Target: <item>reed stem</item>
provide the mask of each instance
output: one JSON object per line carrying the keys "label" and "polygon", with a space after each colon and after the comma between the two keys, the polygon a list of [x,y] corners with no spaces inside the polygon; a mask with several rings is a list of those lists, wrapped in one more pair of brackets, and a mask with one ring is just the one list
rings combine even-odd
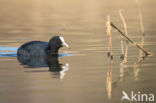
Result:
{"label": "reed stem", "polygon": [[110,18],[111,17],[107,16],[107,23],[106,21],[107,32],[108,46],[108,56],[112,58],[110,59],[113,59],[112,50],[112,43],[111,30],[111,23],[110,25],[111,21],[110,23]]}
{"label": "reed stem", "polygon": [[[128,37],[128,34],[126,22],[122,13],[122,10],[119,10],[119,14],[123,24],[125,33]],[[124,63],[127,63],[127,59],[128,51],[128,40],[126,38],[126,44],[124,57],[123,60],[124,58]]]}
{"label": "reed stem", "polygon": [[128,34],[126,22],[122,13],[122,10],[119,10],[119,14],[124,26],[125,33],[128,37]]}

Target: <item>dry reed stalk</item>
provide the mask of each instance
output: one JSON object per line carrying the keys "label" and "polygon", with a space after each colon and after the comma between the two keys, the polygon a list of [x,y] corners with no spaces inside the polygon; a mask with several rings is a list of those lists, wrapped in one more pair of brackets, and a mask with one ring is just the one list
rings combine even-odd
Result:
{"label": "dry reed stalk", "polygon": [[112,61],[113,63],[112,58],[113,60],[112,51],[112,44],[111,29],[111,23],[110,25],[111,21],[110,23],[110,18],[111,17],[107,16],[107,20],[106,24],[107,30],[107,36],[108,44],[107,42],[108,46],[108,58],[109,56],[108,60],[109,64],[107,74],[107,91],[108,99],[111,99],[112,93]]}
{"label": "dry reed stalk", "polygon": [[125,33],[128,37],[128,34],[126,22],[123,15],[121,10],[119,10],[119,14],[124,26]]}
{"label": "dry reed stalk", "polygon": [[[119,14],[123,24],[125,33],[128,37],[128,34],[126,22],[122,13],[122,10],[119,10]],[[127,59],[128,51],[128,40],[126,38],[126,46],[125,51],[124,58],[123,58],[125,63],[127,63]]]}
{"label": "dry reed stalk", "polygon": [[107,20],[106,25],[107,29],[107,33],[108,47],[108,56],[112,58],[111,59],[113,58],[112,51],[112,43],[111,30],[111,23],[110,25],[111,21],[110,23],[110,18],[111,17],[107,16]]}

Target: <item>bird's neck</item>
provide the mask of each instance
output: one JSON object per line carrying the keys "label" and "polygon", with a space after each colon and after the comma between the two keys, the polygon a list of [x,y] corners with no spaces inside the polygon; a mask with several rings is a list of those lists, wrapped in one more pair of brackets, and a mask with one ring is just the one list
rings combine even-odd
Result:
{"label": "bird's neck", "polygon": [[48,56],[53,57],[58,57],[58,49],[54,48],[48,48],[46,49]]}

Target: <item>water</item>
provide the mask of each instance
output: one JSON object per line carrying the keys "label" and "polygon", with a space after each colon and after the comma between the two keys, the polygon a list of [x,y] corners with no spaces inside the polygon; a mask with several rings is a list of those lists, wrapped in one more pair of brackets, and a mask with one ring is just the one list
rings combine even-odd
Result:
{"label": "water", "polygon": [[[137,6],[134,0],[120,0],[116,1],[110,0],[87,0],[83,1],[71,0],[66,1],[52,0],[16,0],[12,1],[2,0],[0,2],[0,52],[0,103],[8,103],[12,102],[17,103],[47,103],[51,102],[56,103],[105,103],[121,103],[122,91],[126,91],[129,95],[132,90],[136,92],[140,91],[142,93],[151,93],[156,94],[155,72],[156,64],[155,65],[156,57],[156,38],[155,34],[156,22],[153,20],[156,16],[156,9],[155,7],[156,1],[152,0],[139,0],[139,7],[142,13],[145,31],[145,35],[144,39],[142,38],[138,16],[138,11]],[[60,54],[70,54],[73,56],[64,56],[59,59],[59,63],[63,65],[64,71],[58,73],[54,72],[49,72],[49,67],[35,68],[29,68],[20,64],[16,57],[17,48],[24,43],[29,41],[36,40],[48,41],[53,36],[58,34],[64,37],[66,42],[70,45],[71,49],[63,48],[60,50]],[[129,44],[128,49],[127,63],[124,63],[120,58],[121,53],[120,42],[121,40],[125,40],[116,30],[112,29],[113,53],[113,61],[109,61],[107,54],[107,45],[106,28],[105,24],[107,15],[110,15],[112,21],[123,31],[123,26],[118,12],[119,8],[123,10],[123,14],[126,20],[128,28],[129,37],[135,41],[143,45],[146,50],[152,52],[154,56],[147,56],[144,60],[140,60],[142,53],[136,48]],[[125,100],[124,102],[129,102]]]}

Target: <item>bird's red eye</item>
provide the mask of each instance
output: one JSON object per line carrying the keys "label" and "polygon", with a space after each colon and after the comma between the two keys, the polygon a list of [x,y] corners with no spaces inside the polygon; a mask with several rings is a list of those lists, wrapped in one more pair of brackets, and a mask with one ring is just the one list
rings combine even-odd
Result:
{"label": "bird's red eye", "polygon": [[61,44],[62,43],[61,40],[58,40],[58,43]]}

